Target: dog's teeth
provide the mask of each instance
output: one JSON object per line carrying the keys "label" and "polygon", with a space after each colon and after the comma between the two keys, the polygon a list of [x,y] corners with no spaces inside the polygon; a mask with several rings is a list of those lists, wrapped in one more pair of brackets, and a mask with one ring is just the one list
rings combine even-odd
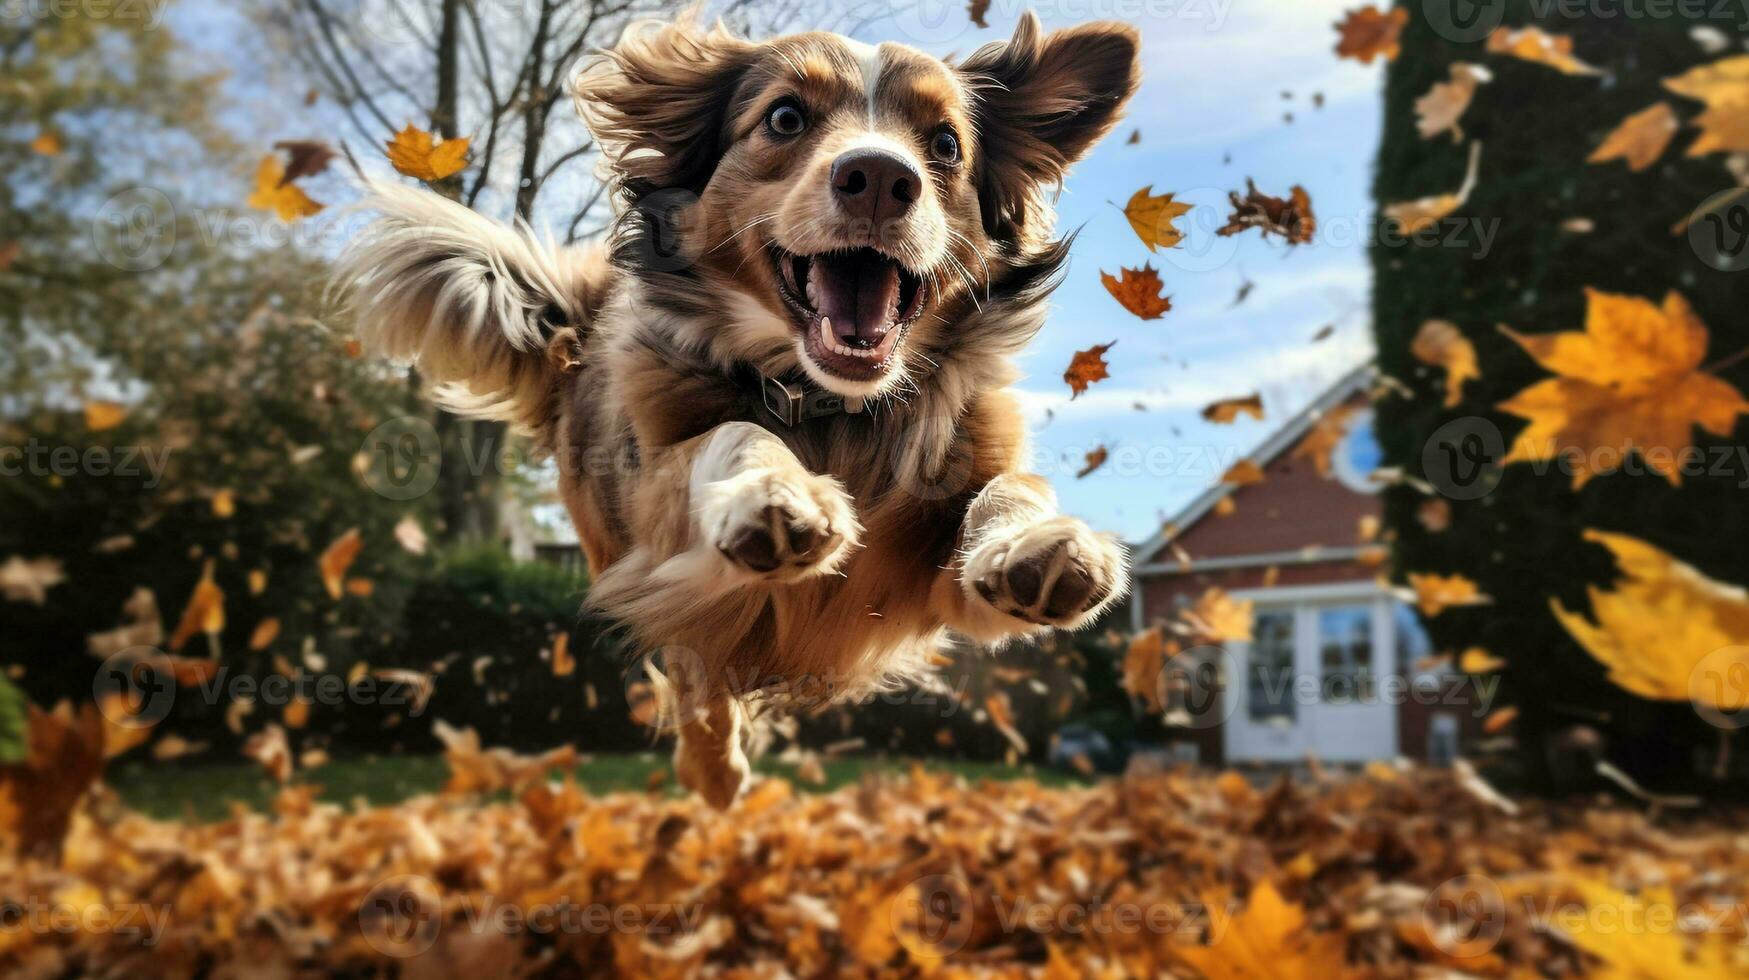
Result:
{"label": "dog's teeth", "polygon": [[835,340],[831,325],[830,317],[822,316],[820,320],[820,327],[819,329],[821,342],[830,349],[835,344]]}

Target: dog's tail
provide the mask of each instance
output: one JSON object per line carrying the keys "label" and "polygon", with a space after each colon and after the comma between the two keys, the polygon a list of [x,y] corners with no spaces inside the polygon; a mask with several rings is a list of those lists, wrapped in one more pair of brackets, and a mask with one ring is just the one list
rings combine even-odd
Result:
{"label": "dog's tail", "polygon": [[374,185],[361,207],[379,216],[342,253],[333,275],[365,347],[388,357],[415,363],[441,405],[461,415],[505,421],[547,443],[550,439],[566,377],[580,366],[582,343],[606,276],[605,258],[596,250],[566,249],[538,239],[525,228],[512,229],[434,193],[391,185]]}

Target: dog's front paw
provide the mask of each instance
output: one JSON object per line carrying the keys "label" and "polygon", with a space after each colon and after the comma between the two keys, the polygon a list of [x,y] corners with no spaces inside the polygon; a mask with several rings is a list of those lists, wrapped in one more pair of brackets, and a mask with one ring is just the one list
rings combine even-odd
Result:
{"label": "dog's front paw", "polygon": [[833,570],[856,544],[860,532],[848,494],[836,480],[797,469],[757,469],[705,486],[700,520],[710,543],[736,567],[768,579],[793,580]]}
{"label": "dog's front paw", "polygon": [[1120,590],[1125,578],[1125,557],[1122,548],[1108,537],[1096,534],[1077,518],[1059,517],[1028,527],[1010,536],[997,536],[976,548],[967,560],[961,580],[966,592],[1004,615],[1033,624],[1073,628],[1082,624]]}

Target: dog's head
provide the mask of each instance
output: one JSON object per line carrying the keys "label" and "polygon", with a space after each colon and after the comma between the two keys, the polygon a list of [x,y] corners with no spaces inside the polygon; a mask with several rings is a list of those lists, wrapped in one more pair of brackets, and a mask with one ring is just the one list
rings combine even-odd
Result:
{"label": "dog's head", "polygon": [[684,22],[633,29],[612,52],[578,76],[575,99],[603,148],[605,162],[635,220],[622,256],[647,282],[643,301],[674,316],[686,337],[720,361],[751,363],[771,373],[799,364],[819,385],[844,395],[874,396],[902,382],[909,362],[926,362],[968,315],[995,300],[1017,271],[1062,261],[1049,246],[1052,217],[1043,193],[1114,124],[1138,81],[1136,32],[1123,24],[1099,23],[1045,34],[1028,14],[1010,41],[987,45],[957,65],[890,41],[874,47],[833,34],[807,33],[756,43]]}

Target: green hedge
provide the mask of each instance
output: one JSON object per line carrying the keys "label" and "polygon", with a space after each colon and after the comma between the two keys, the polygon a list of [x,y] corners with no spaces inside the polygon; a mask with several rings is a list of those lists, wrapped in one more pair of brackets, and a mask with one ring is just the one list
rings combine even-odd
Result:
{"label": "green hedge", "polygon": [[[1493,74],[1461,121],[1467,138],[1484,144],[1478,185],[1454,219],[1479,219],[1496,229],[1490,248],[1478,256],[1474,234],[1465,247],[1375,243],[1375,325],[1381,372],[1408,385],[1414,396],[1385,395],[1379,404],[1379,431],[1388,464],[1425,477],[1424,452],[1439,428],[1464,417],[1474,432],[1494,427],[1507,447],[1526,423],[1494,406],[1548,375],[1496,328],[1499,324],[1535,334],[1583,328],[1586,286],[1659,300],[1672,289],[1682,292],[1712,332],[1709,361],[1749,346],[1749,276],[1714,271],[1671,228],[1704,200],[1734,185],[1719,155],[1684,157],[1697,129],[1683,128],[1658,164],[1638,174],[1619,162],[1589,166],[1585,160],[1624,117],[1663,99],[1689,120],[1700,106],[1663,90],[1660,80],[1723,56],[1706,54],[1689,36],[1704,20],[1559,15],[1560,7],[1519,0],[1503,3],[1507,26],[1531,24],[1573,39],[1578,57],[1609,72],[1606,78],[1565,76],[1550,68],[1484,52],[1484,42],[1453,43],[1432,27],[1448,15],[1439,1],[1413,0],[1400,56],[1388,67],[1375,193],[1380,206],[1452,191],[1464,180],[1467,148],[1442,135],[1424,141],[1416,130],[1415,104],[1458,60],[1484,64]],[[1749,516],[1740,463],[1736,473],[1686,479],[1679,490],[1654,474],[1601,476],[1574,493],[1565,474],[1514,464],[1481,500],[1454,500],[1451,528],[1432,534],[1415,519],[1423,495],[1405,486],[1387,492],[1386,523],[1394,537],[1393,572],[1460,573],[1478,582],[1494,604],[1445,612],[1429,624],[1441,647],[1456,651],[1477,644],[1508,660],[1502,695],[1523,710],[1516,732],[1532,763],[1545,764],[1548,747],[1579,723],[1599,730],[1611,760],[1653,784],[1688,779],[1707,767],[1720,735],[1686,705],[1639,701],[1608,683],[1600,666],[1570,638],[1550,613],[1550,599],[1587,611],[1586,585],[1607,585],[1616,574],[1609,553],[1580,539],[1587,527],[1637,535],[1724,582],[1749,583]],[[1425,320],[1453,321],[1475,345],[1483,373],[1455,408],[1442,408],[1444,372],[1416,361],[1409,344]],[[1731,440],[1700,436],[1700,446],[1744,445],[1749,423],[1741,423]],[[1738,364],[1721,376],[1749,392],[1749,365]],[[1733,12],[1709,23],[1728,37],[1740,36]],[[1571,219],[1589,219],[1594,231],[1573,231]],[[1452,0],[1466,14],[1491,7]]]}

